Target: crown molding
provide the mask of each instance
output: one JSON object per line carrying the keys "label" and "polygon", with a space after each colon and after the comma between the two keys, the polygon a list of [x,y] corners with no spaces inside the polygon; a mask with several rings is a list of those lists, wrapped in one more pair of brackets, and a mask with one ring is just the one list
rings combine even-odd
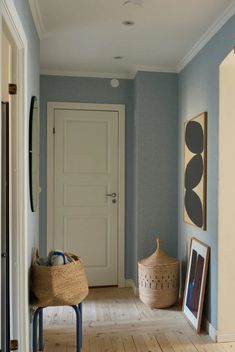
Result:
{"label": "crown molding", "polygon": [[127,79],[132,79],[134,78],[132,74],[117,73],[97,72],[85,72],[81,71],[63,70],[55,70],[45,69],[41,69],[40,74],[43,75],[63,76],[76,77],[81,77],[100,78],[108,78]]}
{"label": "crown molding", "polygon": [[227,7],[227,8],[217,19],[202,36],[191,49],[183,58],[178,64],[175,70],[179,73],[200,51],[209,41],[223,26],[235,13],[235,0]]}
{"label": "crown molding", "polygon": [[144,66],[135,66],[135,69],[133,71],[133,77],[139,71],[149,72],[162,73],[177,73],[176,67],[168,66],[158,66],[154,67]]}
{"label": "crown molding", "polygon": [[30,7],[32,14],[36,29],[38,33],[40,39],[42,39],[45,35],[45,29],[41,14],[40,9],[38,4],[38,0],[28,0],[29,2]]}
{"label": "crown molding", "polygon": [[[175,67],[169,66],[158,66],[154,67],[142,66],[136,66],[128,73],[118,73],[96,72],[70,71],[72,70],[61,71],[59,70],[42,70],[40,74],[49,75],[67,76],[84,77],[111,78],[129,79],[133,79],[138,71],[153,72],[177,73],[181,72],[186,65],[192,60],[209,41],[222,27],[235,13],[235,0],[234,0],[221,15],[217,19],[202,36],[188,52],[179,62]],[[44,36],[45,38],[46,33],[40,10],[38,3],[38,0],[28,0],[38,34],[41,40]]]}
{"label": "crown molding", "polygon": [[172,67],[166,67],[162,66],[156,67],[140,66],[136,66],[135,68],[128,73],[102,72],[86,72],[82,71],[64,70],[41,69],[40,74],[43,75],[63,76],[76,77],[80,77],[101,78],[107,78],[128,79],[134,79],[136,75],[137,72],[142,71],[140,72],[167,73],[177,73],[176,69]]}

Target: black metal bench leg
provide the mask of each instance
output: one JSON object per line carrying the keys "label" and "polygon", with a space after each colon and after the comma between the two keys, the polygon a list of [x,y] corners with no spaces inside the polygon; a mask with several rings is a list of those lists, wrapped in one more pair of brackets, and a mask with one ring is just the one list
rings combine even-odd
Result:
{"label": "black metal bench leg", "polygon": [[81,316],[79,307],[76,305],[74,305],[72,306],[76,314],[76,333],[77,343],[76,352],[81,352],[81,331],[80,331],[82,328],[80,322],[81,324]]}
{"label": "black metal bench leg", "polygon": [[43,351],[44,347],[43,336],[43,308],[42,308],[39,313],[39,351]]}
{"label": "black metal bench leg", "polygon": [[37,323],[39,314],[41,313],[43,308],[42,307],[38,307],[40,308],[37,308],[34,314],[33,321],[33,352],[37,352]]}
{"label": "black metal bench leg", "polygon": [[[35,312],[34,314],[33,321],[33,352],[37,352],[37,347],[38,343],[37,338],[37,331],[38,325],[37,327],[38,318],[39,316],[39,351],[43,351],[44,346],[43,337],[43,307],[38,307]],[[76,337],[77,343],[76,352],[81,352],[82,344],[82,303],[78,304],[80,305],[74,305],[72,306],[75,312],[76,316]]]}
{"label": "black metal bench leg", "polygon": [[83,341],[82,332],[82,318],[83,320],[82,313],[82,303],[83,302],[79,303],[78,308],[80,312],[80,330],[79,328],[80,336],[80,346],[82,349],[82,341],[83,343],[82,339]]}

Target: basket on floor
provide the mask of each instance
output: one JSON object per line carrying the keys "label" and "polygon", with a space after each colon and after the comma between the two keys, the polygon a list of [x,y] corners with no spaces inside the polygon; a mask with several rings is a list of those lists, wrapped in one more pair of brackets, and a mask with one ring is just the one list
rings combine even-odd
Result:
{"label": "basket on floor", "polygon": [[176,303],[178,299],[179,291],[179,261],[175,258],[170,257],[160,250],[160,242],[157,238],[157,250],[149,257],[142,260],[138,262],[139,290],[139,296],[142,301],[143,302],[152,308],[163,308],[168,307]]}
{"label": "basket on floor", "polygon": [[71,305],[77,305],[88,295],[88,285],[83,263],[81,259],[74,254],[66,254],[73,262],[64,265],[52,266],[45,266],[36,264],[38,256],[38,250],[33,248],[33,254],[31,270],[31,289],[32,293],[31,302],[32,306],[44,307],[48,306]]}

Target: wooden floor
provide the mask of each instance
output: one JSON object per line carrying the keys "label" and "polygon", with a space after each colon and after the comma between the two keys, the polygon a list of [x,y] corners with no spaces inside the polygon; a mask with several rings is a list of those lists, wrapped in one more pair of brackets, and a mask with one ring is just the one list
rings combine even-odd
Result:
{"label": "wooden floor", "polygon": [[[97,289],[91,289],[88,297],[83,304],[83,352],[231,352],[235,351],[235,343],[219,344],[214,344],[206,334],[197,335],[184,316],[178,307],[161,310],[151,310],[141,302],[138,298],[133,295],[132,289],[127,288],[123,289],[113,288],[99,288]],[[70,352],[75,351],[75,319],[73,310],[69,307],[59,307],[55,308],[49,308],[44,311],[44,321],[45,326],[44,330],[45,352]]]}

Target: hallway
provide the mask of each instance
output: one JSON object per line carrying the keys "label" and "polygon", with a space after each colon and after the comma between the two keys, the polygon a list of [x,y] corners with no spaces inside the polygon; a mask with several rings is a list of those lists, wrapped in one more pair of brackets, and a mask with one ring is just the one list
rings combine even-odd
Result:
{"label": "hallway", "polygon": [[[197,335],[195,331],[189,324],[178,307],[162,310],[151,310],[135,297],[131,288],[119,289],[115,287],[109,288],[101,288],[91,289],[88,297],[83,304],[83,352],[235,352],[235,343],[219,344],[214,344],[206,334]],[[45,352],[70,352],[75,351],[75,323],[73,310],[66,307],[60,307],[56,308],[48,308],[44,313],[45,330],[44,334],[45,338]]]}

